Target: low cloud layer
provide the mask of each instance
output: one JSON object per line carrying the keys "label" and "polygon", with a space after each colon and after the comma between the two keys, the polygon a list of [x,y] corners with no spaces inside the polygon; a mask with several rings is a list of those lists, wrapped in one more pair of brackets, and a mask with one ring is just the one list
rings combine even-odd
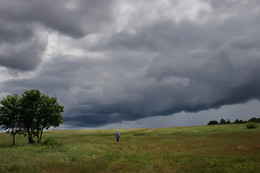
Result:
{"label": "low cloud layer", "polygon": [[56,95],[61,103],[65,106],[64,119],[65,123],[83,127],[94,127],[122,121],[133,120],[160,115],[169,115],[180,112],[196,112],[213,108],[245,102],[260,98],[260,53],[259,49],[260,45],[260,20],[260,3],[256,0],[249,1],[241,0],[223,0],[223,2],[197,0],[193,1],[173,1],[167,0],[158,2],[138,1],[94,1],[90,0],[29,2],[30,0],[17,1],[13,0],[6,2],[0,0],[1,5],[0,10],[0,29],[0,70],[9,72],[9,77],[0,76],[1,93],[23,92],[25,89],[38,88],[48,95]]}

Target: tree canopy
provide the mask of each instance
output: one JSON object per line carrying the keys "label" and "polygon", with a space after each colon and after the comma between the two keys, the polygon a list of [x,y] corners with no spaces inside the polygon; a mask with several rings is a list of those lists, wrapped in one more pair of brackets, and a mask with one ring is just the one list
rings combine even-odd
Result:
{"label": "tree canopy", "polygon": [[19,122],[20,108],[20,103],[19,101],[20,97],[16,94],[12,94],[14,95],[9,95],[0,102],[2,105],[0,108],[0,124],[4,129],[8,129],[8,132],[12,134],[13,138],[13,145],[15,145],[15,135],[20,132],[19,131],[21,127],[20,120]]}
{"label": "tree canopy", "polygon": [[43,94],[37,89],[33,89],[31,90],[26,90],[20,97],[18,94],[8,95],[1,100],[0,113],[0,126],[9,131],[11,130],[11,134],[13,134],[13,146],[15,143],[15,134],[19,132],[19,133],[23,133],[27,135],[29,143],[34,143],[33,137],[37,137],[38,142],[40,142],[42,137],[43,130],[52,127],[56,127],[63,123],[62,117],[61,113],[64,111],[64,107],[58,103],[57,97],[51,97],[45,94]]}

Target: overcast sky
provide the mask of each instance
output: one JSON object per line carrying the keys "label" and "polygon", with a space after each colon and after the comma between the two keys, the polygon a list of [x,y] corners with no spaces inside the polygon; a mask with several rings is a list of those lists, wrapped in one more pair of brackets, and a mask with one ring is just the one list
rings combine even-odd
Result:
{"label": "overcast sky", "polygon": [[158,1],[140,0],[0,0],[0,97],[15,93],[21,94],[27,89],[32,89],[36,88],[51,96],[57,96],[59,103],[65,106],[65,111],[63,115],[64,123],[63,128],[123,128],[146,127],[153,128],[169,126],[204,125],[210,120],[224,118],[233,120],[237,118],[246,120],[254,116],[259,117],[260,111],[260,0],[162,0]]}

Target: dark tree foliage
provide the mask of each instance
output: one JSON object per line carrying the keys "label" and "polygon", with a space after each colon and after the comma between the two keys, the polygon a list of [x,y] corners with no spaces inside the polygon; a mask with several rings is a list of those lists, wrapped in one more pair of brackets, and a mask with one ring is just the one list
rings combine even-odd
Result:
{"label": "dark tree foliage", "polygon": [[34,143],[33,136],[34,134],[35,136],[35,129],[36,131],[37,127],[39,124],[37,121],[37,117],[39,116],[40,112],[40,101],[41,95],[40,91],[36,89],[31,89],[33,90],[27,90],[22,94],[21,103],[21,115],[20,119],[21,119],[22,126],[26,131],[28,135],[28,139],[29,143]]}
{"label": "dark tree foliage", "polygon": [[[219,124],[243,124],[249,122],[256,123],[260,123],[260,118],[256,118],[254,117],[252,118],[247,121],[245,121],[237,119],[232,123],[231,122],[229,119],[227,121],[223,119],[221,119]],[[208,125],[214,125],[218,124],[218,121],[214,120],[210,120],[212,121],[209,121]]]}
{"label": "dark tree foliage", "polygon": [[247,125],[247,129],[253,129],[257,128],[257,125],[251,122],[250,121]]}
{"label": "dark tree foliage", "polygon": [[226,123],[227,124],[231,124],[231,121],[228,119]]}
{"label": "dark tree foliage", "polygon": [[19,118],[20,114],[20,99],[17,93],[12,95],[9,95],[4,98],[3,99],[1,102],[2,106],[0,108],[0,126],[1,126],[11,134],[13,139],[13,145],[15,145],[15,136],[16,134],[21,132],[21,126]]}
{"label": "dark tree foliage", "polygon": [[33,137],[37,135],[38,142],[40,142],[42,137],[43,130],[51,127],[52,126],[56,127],[63,123],[62,116],[61,114],[64,110],[63,106],[59,104],[56,97],[51,97],[41,93],[38,89],[34,89],[30,90],[26,90],[20,98],[17,94],[12,95],[14,96],[9,95],[1,101],[2,106],[0,108],[0,125],[6,129],[12,129],[13,138],[14,140],[14,135],[18,132],[23,132],[27,134],[29,143],[34,143]]}
{"label": "dark tree foliage", "polygon": [[37,117],[37,135],[38,141],[41,141],[43,129],[47,129],[51,127],[51,126],[56,127],[63,123],[61,112],[65,111],[64,110],[64,107],[60,105],[59,104],[56,97],[50,97],[44,94],[41,96],[40,105],[40,109],[39,113]]}
{"label": "dark tree foliage", "polygon": [[242,124],[247,122],[245,121],[236,119],[234,122],[234,124]]}
{"label": "dark tree foliage", "polygon": [[220,124],[227,124],[226,120],[222,119],[220,120]]}
{"label": "dark tree foliage", "polygon": [[249,118],[248,122],[256,123],[260,123],[260,118],[256,118],[254,117],[250,119]]}
{"label": "dark tree foliage", "polygon": [[214,120],[210,120],[212,121],[209,121],[208,125],[217,125],[218,123],[218,121]]}

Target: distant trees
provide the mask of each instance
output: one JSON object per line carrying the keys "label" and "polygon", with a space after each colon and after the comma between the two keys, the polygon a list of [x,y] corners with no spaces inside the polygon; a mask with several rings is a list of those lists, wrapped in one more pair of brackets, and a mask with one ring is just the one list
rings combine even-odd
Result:
{"label": "distant trees", "polygon": [[234,124],[242,124],[247,122],[245,121],[236,119],[234,122]]}
{"label": "distant trees", "polygon": [[210,120],[212,121],[209,121],[208,125],[217,125],[218,123],[218,121],[214,120]]}
{"label": "distant trees", "polygon": [[231,121],[228,119],[226,123],[227,124],[231,124]]}
{"label": "distant trees", "polygon": [[256,123],[260,123],[260,118],[256,118],[254,117],[250,119],[249,118],[248,122]]}
{"label": "distant trees", "polygon": [[4,98],[1,102],[2,106],[0,108],[0,125],[9,132],[11,128],[11,133],[13,137],[13,145],[15,145],[15,134],[19,133],[20,134],[22,133],[28,136],[29,143],[34,143],[33,137],[37,136],[37,141],[40,142],[42,138],[42,134],[44,129],[48,129],[52,126],[56,127],[63,123],[62,117],[61,113],[64,111],[64,107],[59,104],[56,97],[51,97],[41,93],[38,89],[34,89],[30,90],[26,90],[21,97],[17,94],[9,95]]}
{"label": "distant trees", "polygon": [[[223,119],[221,119],[219,124],[231,124],[231,121],[228,119],[227,121]],[[218,123],[217,122],[217,124],[218,124]]]}
{"label": "distant trees", "polygon": [[220,122],[220,124],[226,124],[226,121],[223,119],[221,119]]}
{"label": "distant trees", "polygon": [[224,124],[243,124],[249,122],[256,123],[260,123],[260,118],[256,118],[254,117],[252,118],[247,121],[245,121],[237,119],[233,122],[232,122],[228,119],[227,121],[223,119],[219,120],[221,121],[219,122],[215,120],[213,120],[209,121],[207,125],[211,125]]}

